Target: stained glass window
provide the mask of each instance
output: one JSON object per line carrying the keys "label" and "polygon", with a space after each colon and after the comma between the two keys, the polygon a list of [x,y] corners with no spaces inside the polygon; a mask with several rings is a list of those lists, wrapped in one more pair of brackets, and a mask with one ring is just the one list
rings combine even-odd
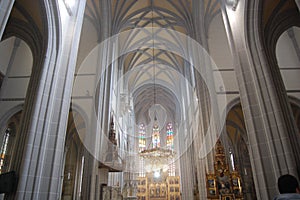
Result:
{"label": "stained glass window", "polygon": [[[174,150],[174,136],[173,127],[171,122],[169,122],[168,124],[167,122],[166,131],[166,135],[167,133],[166,140],[166,145],[168,149],[173,150]],[[168,172],[169,176],[175,176],[175,163],[174,158],[171,162],[170,164],[169,162],[169,167]]]}
{"label": "stained glass window", "polygon": [[143,123],[139,125],[139,152],[143,151],[144,149],[145,151],[146,145],[146,137],[145,126]]}
{"label": "stained glass window", "polygon": [[174,150],[174,137],[172,124],[170,121],[167,125],[166,129],[167,131],[167,136],[166,141],[167,145],[166,143],[168,149]]}
{"label": "stained glass window", "polygon": [[5,167],[8,167],[6,166],[5,165],[5,160],[7,151],[8,143],[10,135],[10,130],[8,127],[5,132],[3,140],[1,145],[0,154],[0,174],[6,171]]}
{"label": "stained glass window", "polygon": [[[139,148],[139,152],[141,152],[145,150],[146,148],[146,135],[145,126],[143,123],[139,125],[139,144],[138,142]],[[144,167],[145,169],[144,165],[145,167],[144,159],[141,157],[139,161],[140,168],[139,175],[141,177],[145,177],[145,172]]]}
{"label": "stained glass window", "polygon": [[153,127],[152,141],[153,147],[154,148],[159,148],[160,146],[160,136],[159,129],[158,125],[155,124]]}

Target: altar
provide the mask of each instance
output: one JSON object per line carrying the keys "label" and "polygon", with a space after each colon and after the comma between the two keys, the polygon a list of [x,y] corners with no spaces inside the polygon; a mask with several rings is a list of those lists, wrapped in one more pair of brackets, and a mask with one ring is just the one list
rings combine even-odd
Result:
{"label": "altar", "polygon": [[178,176],[168,176],[167,173],[159,177],[155,177],[151,175],[153,174],[148,174],[148,176],[144,177],[139,177],[138,180],[138,184],[137,199],[140,200],[180,200],[180,177]]}
{"label": "altar", "polygon": [[[144,124],[140,125],[139,138],[139,173],[137,185],[137,200],[180,200],[180,178],[176,172],[175,153],[174,146],[174,135],[172,123],[167,123],[165,128],[166,132],[163,136],[160,132],[159,124],[155,113],[154,116],[154,124],[152,128],[151,136],[149,139],[146,136],[145,128]],[[146,142],[146,137],[148,140]]]}
{"label": "altar", "polygon": [[207,195],[207,200],[234,200],[232,199],[239,200],[243,200],[242,188],[241,179],[239,174],[237,170],[230,171],[227,161],[225,153],[224,148],[220,140],[218,140],[215,147],[214,170],[215,172],[207,173],[206,177]]}

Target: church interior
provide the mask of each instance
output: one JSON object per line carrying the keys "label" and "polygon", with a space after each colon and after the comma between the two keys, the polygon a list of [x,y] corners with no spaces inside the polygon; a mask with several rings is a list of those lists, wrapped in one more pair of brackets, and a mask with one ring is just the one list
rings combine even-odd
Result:
{"label": "church interior", "polygon": [[300,0],[51,0],[0,0],[0,199],[125,200],[262,200],[271,199],[278,194],[277,180],[280,175],[291,174],[300,179]]}

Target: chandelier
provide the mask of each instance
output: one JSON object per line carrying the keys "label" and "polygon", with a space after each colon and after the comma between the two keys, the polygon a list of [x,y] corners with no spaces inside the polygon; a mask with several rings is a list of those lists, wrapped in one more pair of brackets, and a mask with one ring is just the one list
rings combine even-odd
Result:
{"label": "chandelier", "polygon": [[144,160],[146,164],[145,163],[145,168],[146,172],[151,172],[164,171],[164,172],[168,170],[169,166],[169,164],[172,160],[174,158],[175,154],[174,150],[157,147],[157,148],[146,149],[146,150],[140,152],[140,155]]}
{"label": "chandelier", "polygon": [[[145,164],[145,171],[149,173],[149,172],[153,172],[154,173],[162,171],[164,172],[168,171],[169,166],[170,162],[173,162],[173,159],[175,155],[175,151],[171,148],[164,148],[160,147],[160,135],[157,120],[157,116],[156,110],[154,110],[154,123],[153,130],[152,141],[150,145],[152,144],[152,148],[144,149],[139,152],[139,156],[144,160]],[[153,10],[152,11],[152,44],[153,48],[152,46],[153,78],[153,99],[154,109],[155,109],[156,103],[156,64],[155,60],[154,43],[154,29],[153,31],[154,23]],[[152,8],[153,9],[153,5]]]}

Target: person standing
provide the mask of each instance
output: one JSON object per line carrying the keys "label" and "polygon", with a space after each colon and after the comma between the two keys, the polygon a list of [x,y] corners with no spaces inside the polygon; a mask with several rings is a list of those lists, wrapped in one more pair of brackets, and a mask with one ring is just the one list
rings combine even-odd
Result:
{"label": "person standing", "polygon": [[294,176],[287,174],[283,175],[278,178],[278,187],[280,194],[273,199],[275,200],[300,200],[300,190],[298,180]]}

